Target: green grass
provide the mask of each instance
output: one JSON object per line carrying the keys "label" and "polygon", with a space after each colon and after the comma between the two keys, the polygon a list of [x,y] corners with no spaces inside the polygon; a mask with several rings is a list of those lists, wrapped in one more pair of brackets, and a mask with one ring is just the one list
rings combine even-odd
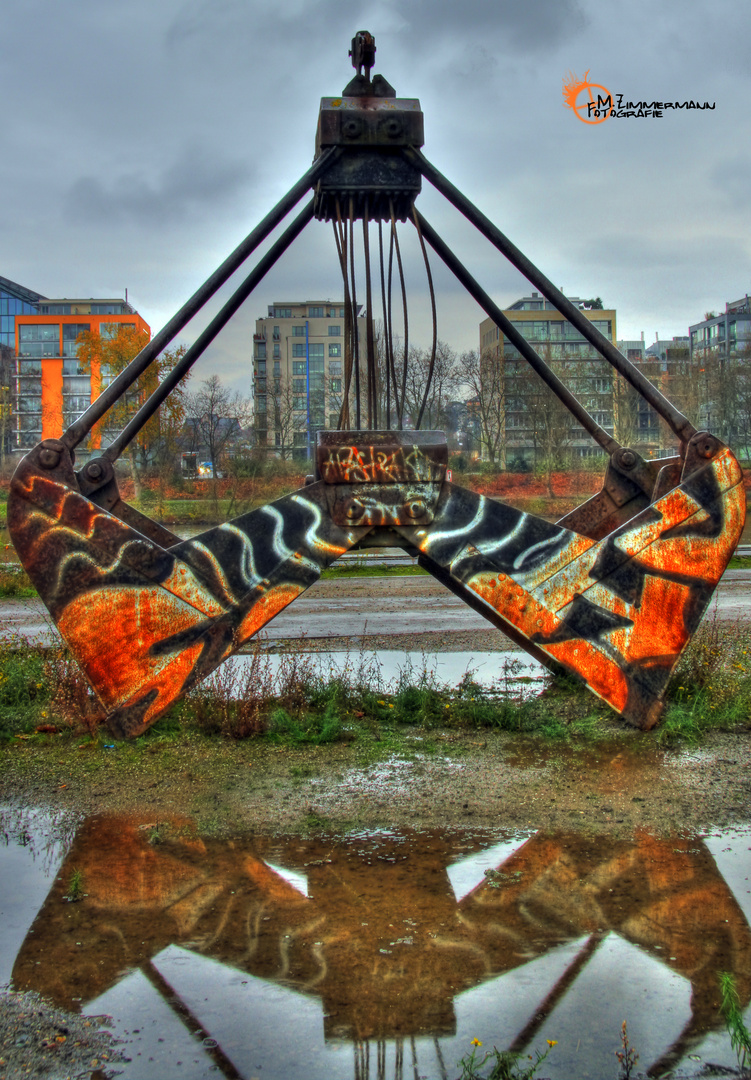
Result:
{"label": "green grass", "polygon": [[33,730],[35,726],[46,721],[50,711],[50,689],[45,673],[45,657],[42,650],[28,647],[25,643],[7,638],[0,640],[0,738],[27,733]]}
{"label": "green grass", "polygon": [[37,596],[37,592],[32,583],[27,573],[19,566],[0,569],[0,598],[6,599],[17,598],[31,598]]}
{"label": "green grass", "polygon": [[[469,671],[456,687],[441,686],[427,664],[405,666],[397,680],[383,687],[376,653],[354,651],[341,666],[328,667],[312,653],[284,653],[274,683],[269,658],[259,651],[250,655],[243,667],[225,664],[155,723],[138,742],[138,747],[176,747],[189,736],[201,739],[258,739],[269,744],[287,748],[355,743],[368,758],[392,752],[409,752],[410,733],[416,730],[500,731],[552,741],[593,742],[626,730],[614,714],[597,706],[590,692],[576,680],[553,676],[540,694],[524,698],[512,664],[492,686],[481,685]],[[751,727],[751,627],[708,623],[702,626],[681,658],[667,690],[665,717],[653,733],[636,737],[665,745],[697,743],[711,730],[746,731]],[[30,647],[19,639],[0,639],[0,738],[48,739],[35,728],[50,724],[79,738],[88,732],[100,748],[108,738],[98,726],[101,713],[75,663],[61,651]]]}
{"label": "green grass", "polygon": [[365,562],[343,562],[339,561],[321,573],[322,579],[334,579],[368,577],[429,575],[427,571],[416,565],[403,565],[399,566],[386,564],[375,565]]}

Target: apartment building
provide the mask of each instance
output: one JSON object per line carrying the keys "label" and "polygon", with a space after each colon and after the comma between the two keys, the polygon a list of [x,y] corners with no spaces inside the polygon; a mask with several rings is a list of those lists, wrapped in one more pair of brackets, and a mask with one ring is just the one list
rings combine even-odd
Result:
{"label": "apartment building", "polygon": [[[531,463],[554,452],[582,458],[603,453],[593,441],[542,387],[543,383],[491,319],[487,318],[480,323],[480,350],[483,356],[503,364],[505,397],[503,442],[506,462]],[[538,292],[521,298],[504,310],[506,316],[582,402],[600,426],[612,434],[615,424],[615,372],[571,323]],[[580,297],[568,297],[570,301],[614,344],[616,339],[616,313],[614,309],[588,308]]]}
{"label": "apartment building", "polygon": [[[276,301],[268,307],[268,315],[256,320],[253,354],[254,374],[254,425],[256,444],[284,456],[305,457],[314,443],[316,430],[337,427],[343,392],[345,301],[315,300],[311,301]],[[357,321],[360,362],[365,362],[366,319],[359,304]]]}
{"label": "apartment building", "polygon": [[15,348],[17,355],[15,382],[15,448],[26,452],[44,438],[57,438],[89,405],[109,382],[109,373],[92,364],[92,371],[84,371],[77,359],[77,338],[81,333],[91,331],[103,337],[115,337],[121,327],[136,328],[144,333],[144,343],[150,339],[150,328],[127,301],[120,299],[50,299],[39,297],[36,313],[15,314]]}

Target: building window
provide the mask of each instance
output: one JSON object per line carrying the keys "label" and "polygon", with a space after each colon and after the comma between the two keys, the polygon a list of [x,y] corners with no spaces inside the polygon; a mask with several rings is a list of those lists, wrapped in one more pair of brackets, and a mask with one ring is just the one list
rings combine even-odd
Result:
{"label": "building window", "polygon": [[280,359],[281,354],[280,349],[280,345],[277,341],[273,345],[273,355],[274,359]]}
{"label": "building window", "polygon": [[305,361],[293,361],[292,367],[293,369],[293,375],[306,375],[306,365]]}
{"label": "building window", "polygon": [[19,338],[19,356],[28,357],[47,357],[60,355],[60,324],[46,324],[26,325],[22,324],[18,326]]}
{"label": "building window", "polygon": [[283,307],[273,307],[272,312],[274,318],[285,318],[287,319],[292,317],[292,313],[291,308]]}
{"label": "building window", "polygon": [[342,361],[334,361],[329,364],[329,372],[331,376],[341,376],[342,372]]}
{"label": "building window", "polygon": [[79,335],[90,331],[90,324],[63,324],[62,330],[63,336],[63,357],[72,357],[77,355],[77,339]]}
{"label": "building window", "polygon": [[294,410],[304,411],[307,407],[307,400],[305,395],[301,395],[299,396],[293,396],[293,401],[292,406]]}
{"label": "building window", "polygon": [[336,429],[338,425],[339,421],[339,417],[337,413],[331,413],[329,416],[329,429]]}
{"label": "building window", "polygon": [[304,343],[293,343],[292,348],[292,357],[306,357],[306,348]]}
{"label": "building window", "polygon": [[330,381],[330,391],[333,393],[337,393],[341,392],[341,379],[337,378],[332,378]]}
{"label": "building window", "polygon": [[324,355],[324,347],[323,343],[309,343],[309,356],[312,358],[316,357],[322,359]]}
{"label": "building window", "polygon": [[256,374],[264,376],[266,375],[266,360],[257,362],[256,367]]}
{"label": "building window", "polygon": [[323,358],[313,358],[311,355],[309,362],[309,369],[311,374],[319,374],[322,376],[324,372],[324,362]]}
{"label": "building window", "polygon": [[256,413],[267,413],[267,400],[265,396],[256,396]]}
{"label": "building window", "polygon": [[341,336],[341,324],[329,324],[328,329],[328,336]]}
{"label": "building window", "polygon": [[100,304],[92,303],[90,308],[91,314],[104,315],[111,315],[128,314],[129,312],[122,303],[106,304]]}
{"label": "building window", "polygon": [[280,361],[275,361],[273,365],[273,373],[275,377],[279,377],[281,374],[281,365]]}
{"label": "building window", "polygon": [[305,337],[305,324],[295,324],[292,328],[292,336],[299,337]]}
{"label": "building window", "polygon": [[280,341],[280,327],[275,325],[273,328],[273,341]]}
{"label": "building window", "polygon": [[306,393],[306,380],[302,379],[295,378],[293,381],[293,391],[295,394]]}
{"label": "building window", "polygon": [[121,329],[135,330],[135,324],[129,323],[101,323],[99,327],[100,337],[106,340],[111,340],[116,338]]}
{"label": "building window", "polygon": [[338,343],[335,344],[329,344],[328,349],[328,353],[329,357],[341,357],[341,345]]}
{"label": "building window", "polygon": [[266,378],[256,378],[256,393],[262,394],[266,392]]}
{"label": "building window", "polygon": [[256,342],[256,357],[260,359],[266,359],[266,342]]}
{"label": "building window", "polygon": [[307,445],[307,432],[304,431],[300,432],[293,432],[293,442],[295,446],[303,446]]}
{"label": "building window", "polygon": [[325,314],[325,310],[323,306],[310,306],[308,312],[308,316],[311,318],[322,318]]}

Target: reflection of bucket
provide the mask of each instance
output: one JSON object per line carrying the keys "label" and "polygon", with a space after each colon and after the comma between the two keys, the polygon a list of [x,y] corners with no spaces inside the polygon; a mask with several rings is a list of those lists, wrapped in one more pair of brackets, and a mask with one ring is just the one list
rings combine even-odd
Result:
{"label": "reflection of bucket", "polygon": [[[590,982],[604,978],[599,954],[619,956],[619,978],[628,984],[647,965],[652,986],[663,977],[686,1005],[685,1027],[671,1047],[658,1046],[663,1065],[718,1025],[716,970],[733,971],[744,1008],[751,992],[751,930],[702,839],[656,839],[643,833],[635,842],[575,833],[509,837],[507,845],[476,832],[444,831],[359,833],[346,836],[199,838],[186,819],[140,819],[101,817],[85,822],[16,960],[12,979],[17,989],[35,989],[67,1007],[90,1001],[120,980],[124,969],[158,964],[170,946],[180,947],[183,965],[190,964],[184,950],[264,982],[320,998],[328,1036],[354,1040],[429,1035],[446,1039],[461,1025],[464,993],[490,994],[494,979],[500,988],[533,982],[533,1007],[544,999],[552,1012],[583,973]],[[63,902],[74,869],[81,874],[85,897],[79,905]],[[539,1024],[525,1013],[518,1026],[532,1039]],[[565,948],[564,968],[554,959]]]}

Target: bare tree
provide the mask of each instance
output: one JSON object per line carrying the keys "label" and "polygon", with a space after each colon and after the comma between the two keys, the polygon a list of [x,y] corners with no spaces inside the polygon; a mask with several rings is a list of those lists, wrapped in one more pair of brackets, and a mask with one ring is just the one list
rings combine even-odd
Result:
{"label": "bare tree", "polygon": [[231,391],[222,384],[218,376],[214,375],[202,383],[197,391],[186,398],[186,413],[198,445],[205,448],[212,465],[212,477],[216,480],[217,470],[223,456],[231,445],[238,440],[250,416],[250,401],[235,391]]}
{"label": "bare tree", "polygon": [[459,363],[462,381],[473,404],[473,416],[479,424],[482,449],[490,462],[499,464],[502,468],[506,467],[505,431],[506,397],[506,373],[503,359],[491,351],[482,352],[470,351],[462,354]]}
{"label": "bare tree", "polygon": [[[446,424],[446,409],[449,403],[459,395],[462,382],[461,365],[456,353],[447,343],[439,341],[437,345],[434,366],[420,427],[427,429],[440,429]],[[404,422],[405,426],[416,423],[423,402],[428,381],[431,356],[431,350],[420,350],[415,348],[410,350],[405,393]]]}
{"label": "bare tree", "polygon": [[272,379],[268,379],[266,391],[267,407],[266,420],[269,431],[273,430],[275,444],[273,449],[283,460],[292,457],[296,433],[305,432],[307,428],[307,404],[306,397],[295,392],[292,380],[277,376]]}
{"label": "bare tree", "polygon": [[[523,362],[511,365],[507,373],[507,393],[510,413],[514,415],[514,426],[521,427],[525,440],[532,442],[536,461],[544,467],[549,496],[553,495],[551,474],[554,469],[562,467],[566,463],[567,451],[573,440],[573,419],[569,411],[534,371]],[[552,359],[553,351],[550,345],[544,345],[537,350],[550,368],[562,377],[564,365],[560,361]]]}

